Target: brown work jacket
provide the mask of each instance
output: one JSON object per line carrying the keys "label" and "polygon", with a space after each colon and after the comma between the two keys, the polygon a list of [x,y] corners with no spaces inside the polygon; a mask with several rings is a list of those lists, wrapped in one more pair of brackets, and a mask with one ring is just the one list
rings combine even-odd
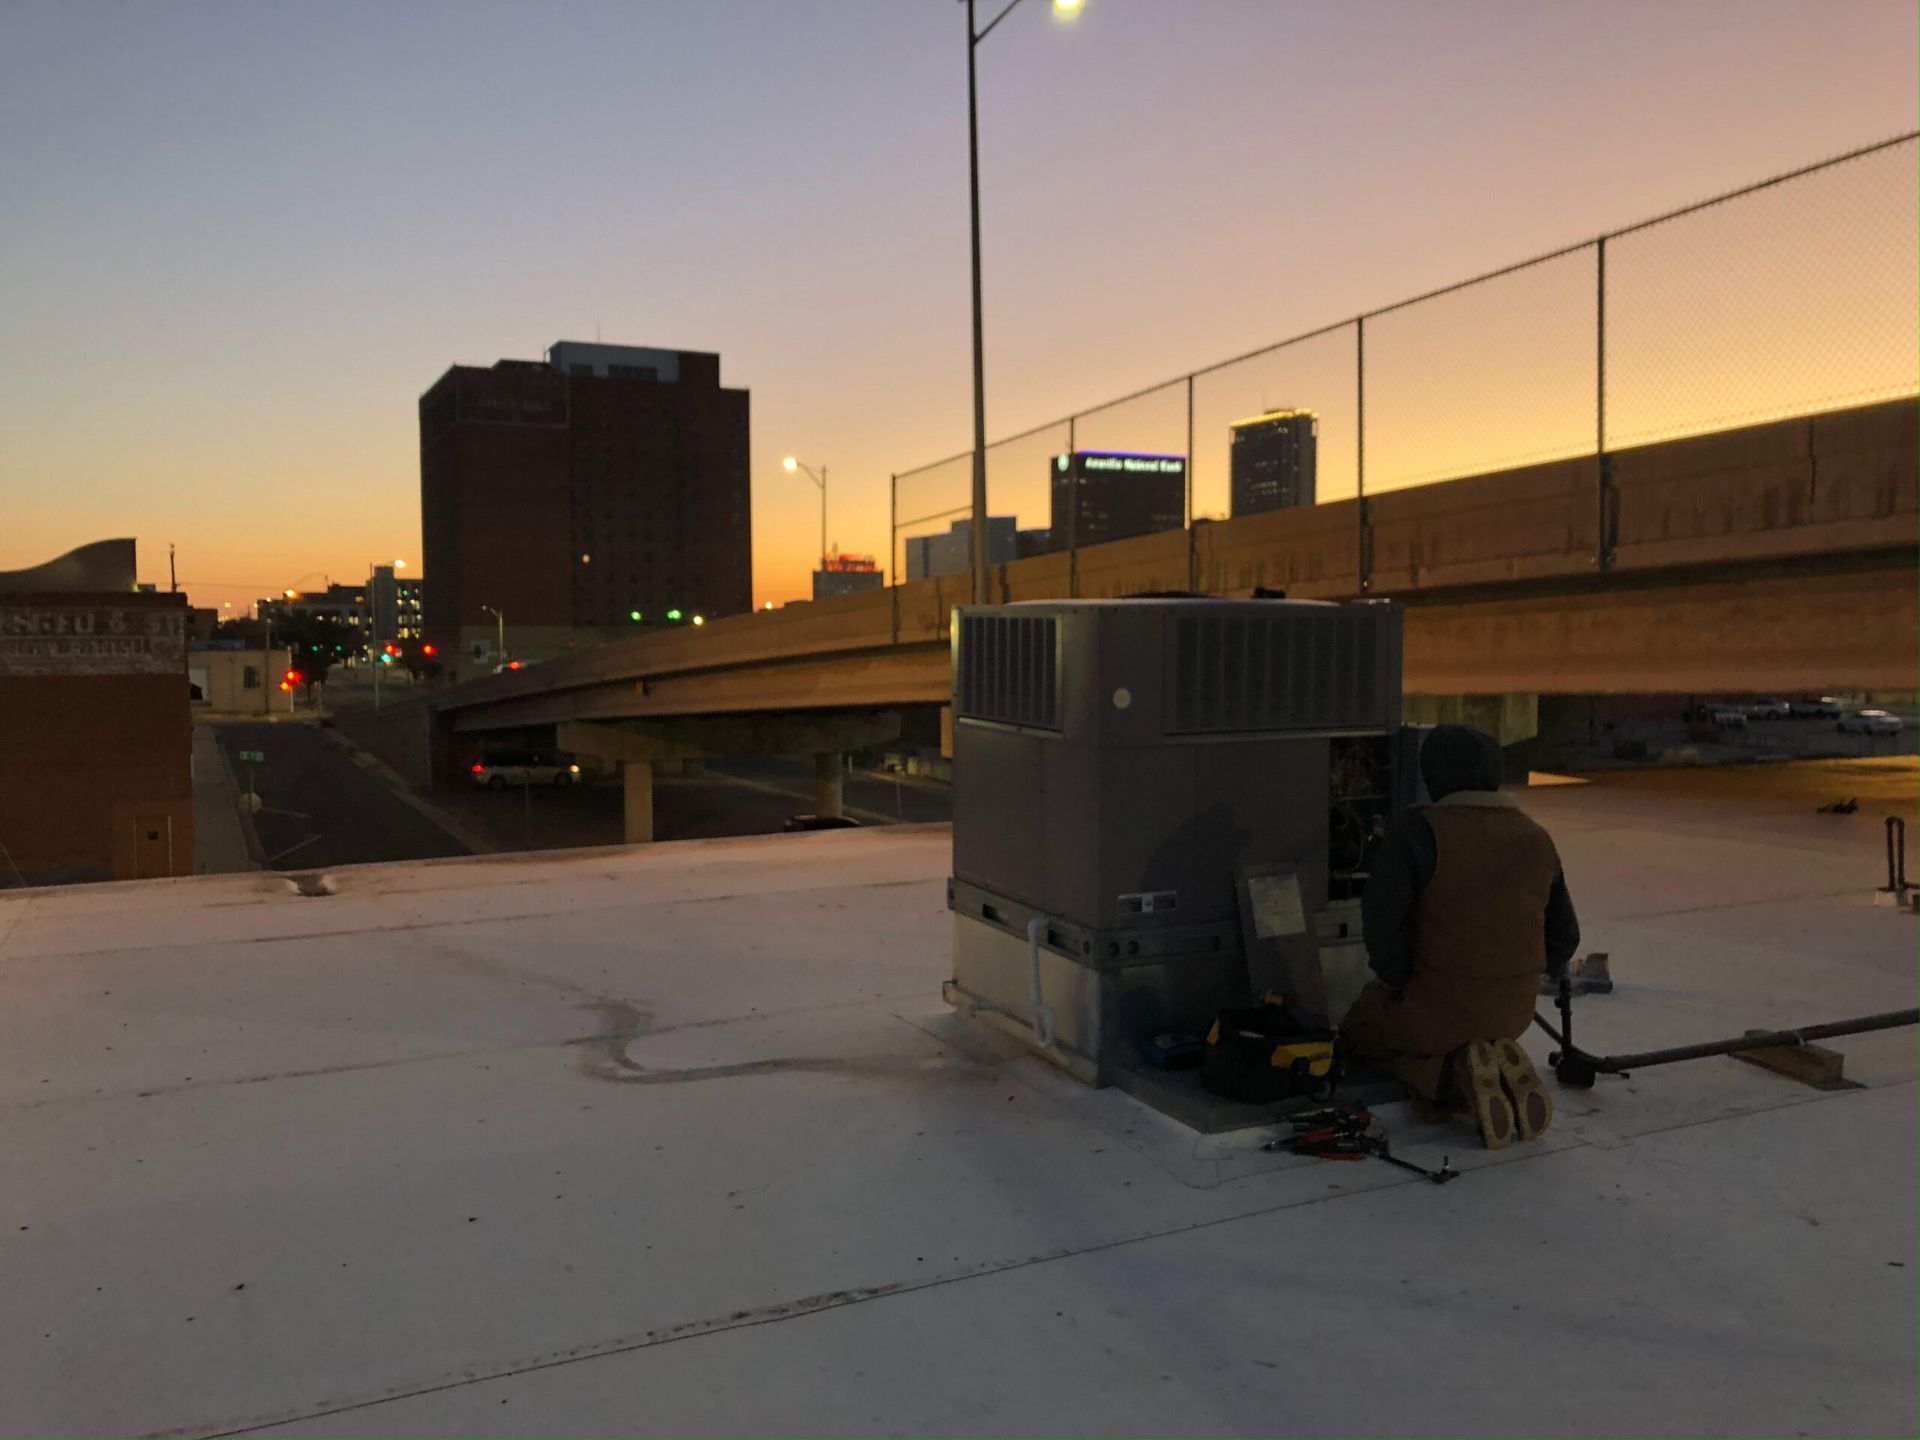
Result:
{"label": "brown work jacket", "polygon": [[1432,879],[1421,893],[1415,909],[1414,970],[1404,990],[1403,1006],[1427,1012],[1438,1028],[1465,1039],[1515,1036],[1525,1032],[1547,964],[1543,919],[1561,863],[1551,837],[1503,792],[1461,792],[1421,809],[1435,836],[1437,859]]}

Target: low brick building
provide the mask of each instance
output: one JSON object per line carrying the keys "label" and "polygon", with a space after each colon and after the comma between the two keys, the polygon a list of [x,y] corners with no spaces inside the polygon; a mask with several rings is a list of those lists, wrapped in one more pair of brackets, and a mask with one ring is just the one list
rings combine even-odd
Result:
{"label": "low brick building", "polygon": [[84,548],[33,570],[0,572],[0,886],[191,874],[193,869],[191,731],[186,639],[188,606],[182,594],[134,593],[133,541],[114,541]]}

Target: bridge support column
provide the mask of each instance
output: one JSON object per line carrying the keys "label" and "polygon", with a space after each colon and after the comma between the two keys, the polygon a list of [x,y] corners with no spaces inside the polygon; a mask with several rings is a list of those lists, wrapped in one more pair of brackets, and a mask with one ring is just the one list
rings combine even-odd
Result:
{"label": "bridge support column", "polygon": [[625,843],[651,843],[654,839],[653,788],[653,763],[645,760],[627,760],[622,765],[624,794],[623,815]]}
{"label": "bridge support column", "polygon": [[1412,694],[1402,697],[1402,721],[1409,724],[1459,723],[1475,726],[1493,735],[1503,747],[1535,737],[1538,733],[1538,695],[1529,693],[1444,695]]}
{"label": "bridge support column", "polygon": [[824,817],[841,817],[844,813],[844,757],[842,751],[815,754],[815,814]]}

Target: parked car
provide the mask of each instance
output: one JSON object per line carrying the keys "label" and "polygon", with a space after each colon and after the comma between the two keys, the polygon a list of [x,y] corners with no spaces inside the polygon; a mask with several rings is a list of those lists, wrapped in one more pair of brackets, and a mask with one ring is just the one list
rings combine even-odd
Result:
{"label": "parked car", "polygon": [[1791,703],[1790,708],[1791,714],[1797,717],[1824,718],[1832,719],[1837,718],[1842,714],[1842,707],[1836,698],[1828,696],[1802,698]]}
{"label": "parked car", "polygon": [[1781,697],[1763,697],[1752,702],[1745,707],[1748,717],[1757,720],[1768,721],[1788,718],[1792,712],[1791,706]]}
{"label": "parked car", "polygon": [[1716,705],[1709,707],[1707,718],[1717,727],[1723,729],[1744,729],[1747,724],[1747,711],[1738,705]]}
{"label": "parked car", "polygon": [[1888,735],[1900,733],[1902,722],[1899,717],[1880,709],[1864,709],[1841,716],[1836,727],[1840,733],[1859,733],[1869,735]]}
{"label": "parked car", "polygon": [[579,764],[529,751],[503,751],[490,753],[470,767],[470,778],[475,785],[495,790],[512,786],[535,785],[565,786],[579,784],[584,779]]}
{"label": "parked car", "polygon": [[814,814],[791,815],[783,826],[784,830],[790,833],[849,828],[859,828],[860,822],[856,819],[846,816],[825,816]]}

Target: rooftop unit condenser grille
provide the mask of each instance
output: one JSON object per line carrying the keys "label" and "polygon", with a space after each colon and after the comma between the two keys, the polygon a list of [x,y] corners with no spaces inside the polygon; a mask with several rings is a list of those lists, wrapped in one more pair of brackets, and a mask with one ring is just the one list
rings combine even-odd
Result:
{"label": "rooftop unit condenser grille", "polygon": [[998,615],[963,615],[961,619],[959,692],[956,712],[959,716],[1058,731],[1061,727],[1057,683],[1058,624],[1054,618]]}
{"label": "rooftop unit condenser grille", "polygon": [[1172,680],[1168,700],[1168,734],[1195,734],[1245,731],[1332,730],[1377,726],[1381,702],[1381,632],[1376,615],[1330,606],[1325,613],[1292,613],[1270,617],[1183,617],[1176,622]]}

